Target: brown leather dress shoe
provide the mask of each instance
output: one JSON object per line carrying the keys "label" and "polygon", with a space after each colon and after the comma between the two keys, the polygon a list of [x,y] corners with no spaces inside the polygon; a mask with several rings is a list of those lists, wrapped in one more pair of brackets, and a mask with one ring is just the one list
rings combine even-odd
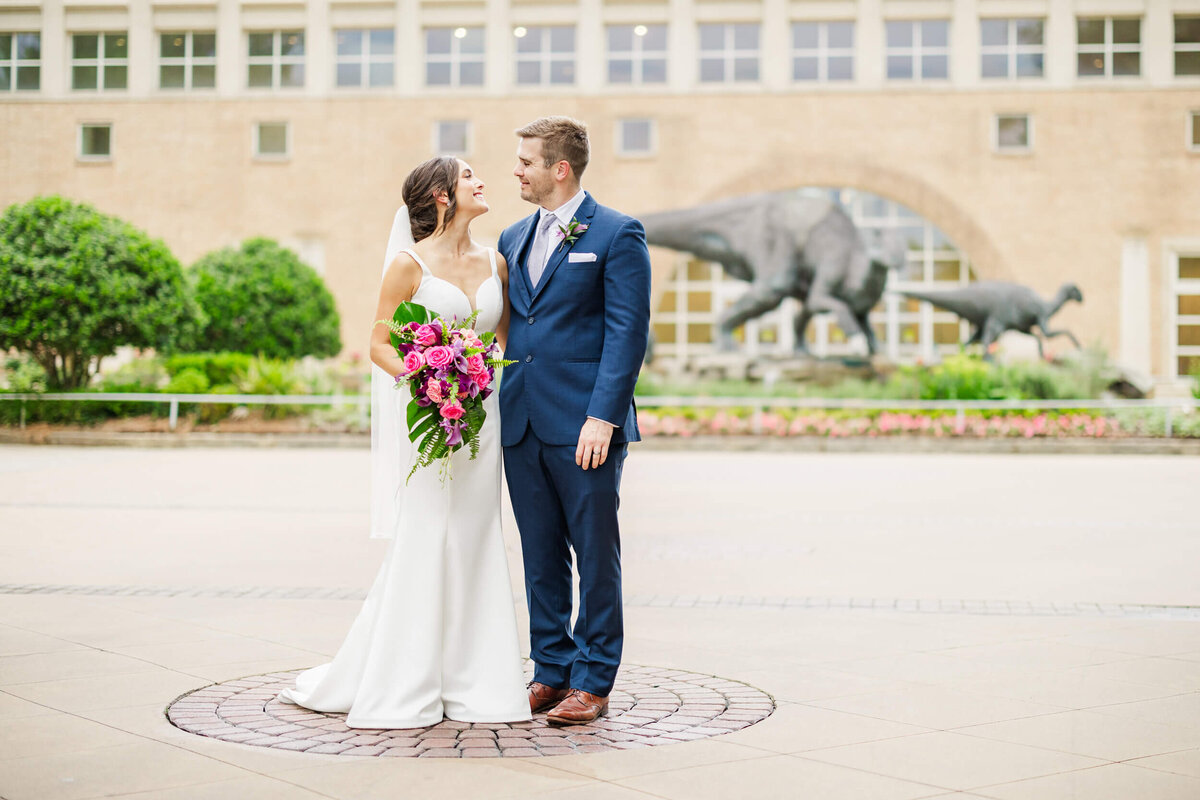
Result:
{"label": "brown leather dress shoe", "polygon": [[572,689],[565,699],[554,707],[547,715],[547,722],[553,726],[562,726],[592,722],[607,712],[609,703],[608,697],[602,697],[576,689]]}
{"label": "brown leather dress shoe", "polygon": [[538,713],[556,705],[569,695],[569,689],[555,689],[544,684],[536,682],[530,682],[527,687],[531,713]]}

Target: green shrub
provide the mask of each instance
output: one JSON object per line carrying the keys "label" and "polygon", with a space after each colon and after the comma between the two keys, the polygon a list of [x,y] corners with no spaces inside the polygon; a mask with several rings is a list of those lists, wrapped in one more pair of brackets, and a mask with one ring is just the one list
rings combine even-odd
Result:
{"label": "green shrub", "polygon": [[29,354],[45,369],[47,388],[56,390],[86,387],[102,358],[124,345],[169,350],[192,339],[203,318],[190,294],[179,263],[165,245],[117,218],[103,214],[91,207],[51,195],[11,206],[0,216],[0,351],[12,348]]}
{"label": "green shrub", "polygon": [[239,375],[245,374],[254,358],[249,354],[236,352],[219,352],[215,353],[191,353],[174,355],[166,360],[166,371],[172,377],[187,369],[197,370],[204,374],[210,385],[233,384]]}
{"label": "green shrub", "polygon": [[[300,382],[295,373],[293,363],[284,360],[264,358],[254,358],[245,373],[238,377],[236,384],[241,392],[247,394],[286,395],[299,393],[301,389]],[[301,408],[293,405],[272,405],[263,405],[263,416],[268,419],[280,419],[300,413]]]}
{"label": "green shrub", "polygon": [[43,392],[46,388],[46,375],[45,370],[28,356],[11,356],[4,359],[3,372],[0,376],[0,385],[3,391],[17,393]]}
{"label": "green shrub", "polygon": [[154,357],[141,357],[124,364],[111,372],[107,372],[102,375],[102,388],[107,391],[138,392],[159,392],[166,383],[168,378],[162,359]]}
{"label": "green shrub", "polygon": [[208,379],[204,373],[197,369],[187,367],[174,375],[167,384],[165,392],[175,394],[202,394],[208,391],[210,384]]}
{"label": "green shrub", "polygon": [[[198,421],[207,424],[215,423],[227,417],[236,406],[231,403],[210,403],[208,404],[200,404],[198,410]],[[231,395],[240,393],[237,387],[229,384],[223,384],[212,387],[209,391],[209,395]]]}
{"label": "green shrub", "polygon": [[228,248],[208,254],[195,264],[190,273],[196,297],[209,318],[200,340],[206,349],[260,354],[276,358],[298,358],[309,355],[331,356],[340,351],[339,316],[332,296],[317,273],[293,252],[268,239],[257,238],[245,241],[239,250]]}
{"label": "green shrub", "polygon": [[946,358],[939,365],[923,368],[910,368],[917,381],[920,400],[987,400],[1002,397],[1001,382],[994,366],[980,359],[960,353]]}

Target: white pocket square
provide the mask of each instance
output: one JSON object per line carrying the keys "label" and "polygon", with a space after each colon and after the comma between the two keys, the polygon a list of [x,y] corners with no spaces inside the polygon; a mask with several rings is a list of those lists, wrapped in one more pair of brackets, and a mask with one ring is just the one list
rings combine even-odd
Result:
{"label": "white pocket square", "polygon": [[576,263],[595,262],[597,259],[597,254],[593,253],[577,252],[570,252],[568,255],[568,263]]}

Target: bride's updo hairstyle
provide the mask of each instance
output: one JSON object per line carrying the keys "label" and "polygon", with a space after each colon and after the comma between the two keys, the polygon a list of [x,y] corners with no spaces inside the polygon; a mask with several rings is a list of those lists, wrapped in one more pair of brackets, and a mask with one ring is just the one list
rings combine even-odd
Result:
{"label": "bride's updo hairstyle", "polygon": [[418,242],[436,233],[438,229],[438,221],[436,197],[444,192],[450,198],[444,214],[442,228],[446,227],[454,217],[456,209],[455,189],[458,179],[459,169],[458,160],[450,156],[439,156],[424,162],[409,173],[404,182],[402,192],[403,200],[408,209],[412,238]]}

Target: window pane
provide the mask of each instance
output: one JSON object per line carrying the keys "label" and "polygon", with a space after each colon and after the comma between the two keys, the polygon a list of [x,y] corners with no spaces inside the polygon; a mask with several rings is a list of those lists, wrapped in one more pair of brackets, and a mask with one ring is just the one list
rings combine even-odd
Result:
{"label": "window pane", "polygon": [[818,23],[798,22],[793,24],[792,33],[793,47],[798,49],[803,48],[814,49],[818,47],[819,31]]}
{"label": "window pane", "polygon": [[36,60],[40,59],[40,34],[36,33],[18,33],[16,36],[16,58],[26,60]]}
{"label": "window pane", "polygon": [[104,36],[104,54],[105,58],[128,58],[128,46],[126,34],[109,34]]}
{"label": "window pane", "polygon": [[1176,16],[1174,20],[1174,26],[1175,32],[1174,41],[1177,43],[1183,43],[1200,44],[1200,17],[1194,17]]}
{"label": "window pane", "polygon": [[758,24],[738,24],[734,26],[734,48],[738,50],[757,50],[759,46],[759,35],[760,29]]}
{"label": "window pane", "polygon": [[390,29],[372,29],[369,33],[370,55],[391,55],[394,51],[394,30]]}
{"label": "window pane", "polygon": [[1040,45],[1044,44],[1044,21],[1037,19],[1018,19],[1016,22],[1017,36],[1016,36],[1018,44],[1025,45]]}
{"label": "window pane", "polygon": [[981,75],[985,78],[1004,78],[1008,77],[1008,57],[1005,55],[1000,55],[984,54],[981,58]]}
{"label": "window pane", "polygon": [[645,153],[651,150],[651,124],[649,120],[624,120],[621,125],[622,137],[622,151],[626,153]]}
{"label": "window pane", "polygon": [[1136,76],[1140,74],[1140,53],[1113,53],[1113,76]]}
{"label": "window pane", "polygon": [[550,64],[550,82],[553,84],[570,84],[574,82],[574,61],[552,61]]}
{"label": "window pane", "polygon": [[85,34],[73,36],[73,58],[78,59],[93,59],[98,57],[98,43],[99,39],[98,35],[89,35]]}
{"label": "window pane", "polygon": [[889,79],[911,79],[913,76],[913,59],[909,56],[889,56],[887,59],[887,74]]}
{"label": "window pane", "polygon": [[543,29],[538,27],[527,28],[525,36],[517,38],[517,53],[535,53],[540,52],[542,45]]}
{"label": "window pane", "polygon": [[644,51],[665,51],[667,47],[667,26],[661,25],[648,25],[646,35],[642,37],[642,47]]}
{"label": "window pane", "polygon": [[645,59],[642,64],[642,81],[645,83],[664,83],[667,79],[667,63],[666,59]]}
{"label": "window pane", "polygon": [[1103,18],[1093,19],[1081,18],[1077,20],[1077,38],[1079,44],[1103,44],[1105,40],[1105,21]]}
{"label": "window pane", "polygon": [[633,47],[633,26],[627,25],[610,25],[607,29],[607,38],[609,51],[621,51],[625,52],[632,51]]}
{"label": "window pane", "polygon": [[251,33],[249,36],[249,56],[269,56],[273,55],[273,47],[274,35],[270,33]]}
{"label": "window pane", "polygon": [[1140,42],[1140,20],[1136,19],[1114,19],[1112,25],[1114,44],[1136,44]]}
{"label": "window pane", "polygon": [[284,87],[303,87],[305,80],[305,68],[303,64],[286,64],[281,66],[280,71],[280,85]]}
{"label": "window pane", "polygon": [[793,80],[816,80],[819,78],[818,65],[818,59],[815,57],[796,57],[793,61]]}
{"label": "window pane", "polygon": [[1040,54],[1022,54],[1017,56],[1017,73],[1018,77],[1042,77],[1044,74],[1044,56]]}
{"label": "window pane", "polygon": [[1098,53],[1079,53],[1077,61],[1078,76],[1083,77],[1101,76],[1105,75],[1104,59],[1103,55]]}
{"label": "window pane", "polygon": [[1178,302],[1177,312],[1182,315],[1196,315],[1200,314],[1200,295],[1179,295]]}
{"label": "window pane", "polygon": [[17,68],[17,89],[22,90],[37,91],[40,87],[40,66],[21,66]]}
{"label": "window pane", "polygon": [[993,46],[1006,45],[1008,42],[1008,31],[1009,27],[1008,20],[1004,19],[997,20],[981,20],[981,44],[985,46]]}
{"label": "window pane", "polygon": [[1178,278],[1186,280],[1200,280],[1200,257],[1180,257],[1178,260],[1179,271]]}
{"label": "window pane", "polygon": [[701,59],[700,64],[700,80],[703,82],[723,82],[725,78],[724,61],[720,59]]}
{"label": "window pane", "polygon": [[430,28],[426,30],[426,49],[427,53],[441,55],[449,54],[451,50],[452,31],[448,28]]}
{"label": "window pane", "polygon": [[541,77],[540,62],[518,62],[517,67],[517,84],[534,85],[540,83]]}
{"label": "window pane", "polygon": [[167,33],[160,36],[160,56],[164,58],[183,58],[186,54],[186,34],[182,33]]}
{"label": "window pane", "polygon": [[0,91],[9,91],[11,88],[11,84],[12,78],[9,67],[0,65]]}
{"label": "window pane", "polygon": [[467,149],[468,128],[466,122],[443,122],[437,124],[437,148],[440,153],[465,153]]}
{"label": "window pane", "polygon": [[485,32],[482,27],[466,28],[466,34],[463,38],[459,39],[459,44],[460,52],[466,54],[484,54]]}
{"label": "window pane", "polygon": [[853,58],[849,56],[837,56],[828,58],[828,80],[853,80]]}
{"label": "window pane", "polygon": [[74,67],[72,70],[72,88],[78,90],[88,90],[97,88],[98,71],[96,67]]}
{"label": "window pane", "polygon": [[1177,325],[1178,337],[1178,344],[1182,346],[1193,346],[1200,345],[1200,325]]}
{"label": "window pane", "polygon": [[1021,116],[1010,116],[997,118],[997,141],[1000,148],[1018,148],[1023,149],[1028,146],[1028,118]]}
{"label": "window pane", "polygon": [[1180,76],[1189,76],[1200,75],[1200,52],[1181,52],[1175,54],[1175,75]]}
{"label": "window pane", "polygon": [[258,155],[287,155],[287,124],[273,123],[263,123],[258,126]]}
{"label": "window pane", "polygon": [[426,84],[432,86],[440,86],[449,85],[451,81],[451,65],[447,62],[445,63],[427,63],[426,68]]}
{"label": "window pane", "polygon": [[356,63],[338,63],[336,70],[336,85],[340,87],[359,87],[362,83],[362,68],[360,64]]}
{"label": "window pane", "polygon": [[216,35],[213,33],[195,33],[193,36],[193,56],[197,58],[215,58],[216,54],[215,43],[216,45]]}
{"label": "window pane", "polygon": [[369,67],[369,74],[368,79],[370,87],[389,87],[393,85],[394,81],[394,70],[392,61],[378,63],[372,63]]}
{"label": "window pane", "polygon": [[699,26],[700,40],[700,46],[702,50],[720,50],[724,48],[724,26],[713,24],[704,24]]}
{"label": "window pane", "polygon": [[304,33],[301,31],[283,32],[281,38],[282,54],[286,56],[299,56],[304,54]]}
{"label": "window pane", "polygon": [[82,154],[86,156],[111,156],[111,128],[107,126],[95,126],[84,126],[82,130]]}
{"label": "window pane", "polygon": [[104,70],[104,76],[103,80],[105,89],[123,89],[127,88],[127,67],[123,66],[107,66]]}
{"label": "window pane", "polygon": [[193,67],[192,80],[192,84],[193,88],[215,88],[215,65],[198,65]]}
{"label": "window pane", "polygon": [[248,69],[248,85],[252,88],[268,88],[272,87],[272,67],[269,65],[250,65]]}
{"label": "window pane", "polygon": [[948,77],[948,57],[944,55],[922,56],[922,79],[944,79]]}
{"label": "window pane", "polygon": [[164,65],[160,67],[160,88],[167,89],[180,89],[185,87],[185,74],[183,65]]}
{"label": "window pane", "polygon": [[550,28],[550,51],[554,53],[573,53],[575,48],[575,31],[574,27],[568,26],[558,26]]}
{"label": "window pane", "polygon": [[886,39],[888,47],[911,47],[913,44],[913,37],[914,25],[910,22],[886,22]]}
{"label": "window pane", "polygon": [[361,55],[363,51],[363,32],[359,30],[339,30],[336,35],[336,53],[340,56],[346,56]]}
{"label": "window pane", "polygon": [[459,81],[461,85],[468,86],[483,86],[485,71],[483,62],[467,62],[460,65]]}
{"label": "window pane", "polygon": [[610,59],[609,64],[608,79],[610,83],[614,83],[625,84],[632,83],[633,77],[633,61],[626,59]]}
{"label": "window pane", "polygon": [[946,21],[937,20],[933,21],[925,21],[921,23],[921,37],[922,45],[926,47],[944,47],[948,45],[948,24]]}
{"label": "window pane", "polygon": [[827,26],[827,30],[828,46],[832,48],[849,48],[853,47],[854,34],[854,22],[830,22]]}
{"label": "window pane", "polygon": [[734,81],[754,81],[758,80],[759,74],[759,62],[757,58],[739,58],[734,61]]}
{"label": "window pane", "polygon": [[8,34],[0,34],[0,61],[7,61],[12,59],[12,35]]}

